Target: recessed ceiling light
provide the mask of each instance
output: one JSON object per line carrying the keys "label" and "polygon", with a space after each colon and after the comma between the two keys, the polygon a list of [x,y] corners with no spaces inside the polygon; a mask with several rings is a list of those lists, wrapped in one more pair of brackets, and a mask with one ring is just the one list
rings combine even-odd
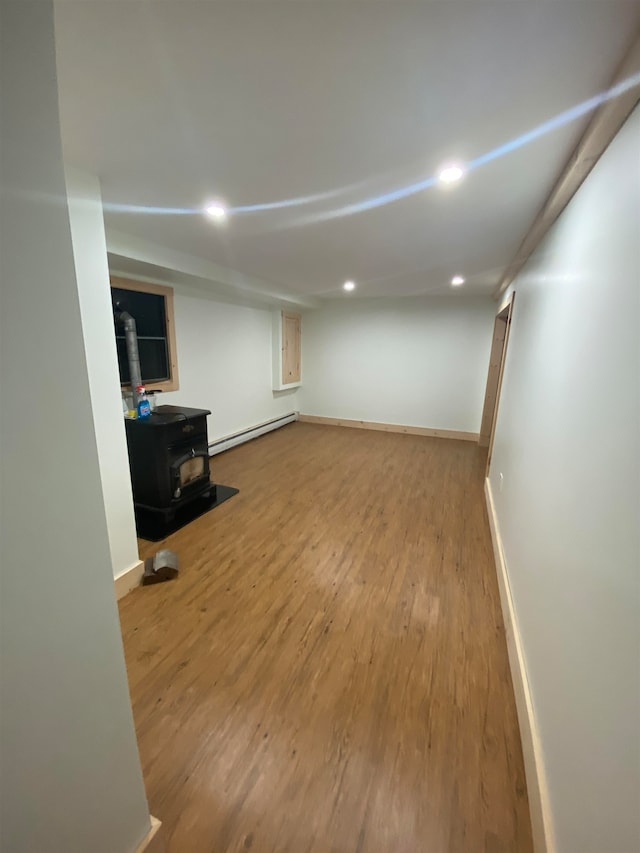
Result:
{"label": "recessed ceiling light", "polygon": [[454,286],[459,286],[463,285],[465,282],[465,278],[459,275],[455,275],[451,280],[451,285]]}
{"label": "recessed ceiling light", "polygon": [[441,168],[438,173],[438,180],[444,184],[452,184],[461,180],[465,173],[465,169],[463,165],[458,163],[448,163]]}
{"label": "recessed ceiling light", "polygon": [[356,286],[354,282],[352,281],[346,281],[343,285],[343,289],[346,291],[352,291],[354,290]]}
{"label": "recessed ceiling light", "polygon": [[220,202],[214,202],[206,207],[206,213],[212,218],[219,221],[227,217],[227,211],[224,205]]}

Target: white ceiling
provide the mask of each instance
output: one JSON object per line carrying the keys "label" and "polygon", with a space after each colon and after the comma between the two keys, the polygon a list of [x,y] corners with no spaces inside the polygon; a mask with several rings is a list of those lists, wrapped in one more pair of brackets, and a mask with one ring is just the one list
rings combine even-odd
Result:
{"label": "white ceiling", "polygon": [[470,172],[462,184],[446,192],[436,186],[359,213],[344,209],[430,177],[446,159],[473,160],[605,89],[640,23],[640,3],[623,0],[532,0],[416,2],[233,2],[60,0],[55,8],[64,151],[69,162],[100,177],[106,204],[198,210],[209,200],[221,198],[233,208],[336,192],[299,206],[232,214],[221,228],[199,213],[106,212],[107,228],[230,268],[286,291],[318,297],[342,296],[341,285],[349,277],[358,282],[357,296],[386,296],[446,292],[453,273],[466,275],[465,293],[487,293],[496,285],[587,123],[588,116],[567,124],[518,149]]}

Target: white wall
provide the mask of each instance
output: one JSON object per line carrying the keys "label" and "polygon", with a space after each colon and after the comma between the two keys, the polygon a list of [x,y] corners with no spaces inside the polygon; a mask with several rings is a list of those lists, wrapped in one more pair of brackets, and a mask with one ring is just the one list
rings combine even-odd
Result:
{"label": "white wall", "polygon": [[296,391],[272,392],[271,345],[272,326],[270,310],[223,303],[190,293],[179,285],[174,285],[175,318],[180,384],[179,391],[160,395],[159,403],[208,408],[213,412],[209,420],[209,442],[298,409]]}
{"label": "white wall", "polygon": [[495,307],[491,300],[456,295],[449,297],[429,297],[388,300],[347,299],[303,315],[302,342],[302,387],[299,393],[299,409],[306,414],[474,432],[479,430],[488,366]]}
{"label": "white wall", "polygon": [[85,354],[89,378],[95,435],[97,444],[103,496],[106,514],[113,575],[117,577],[139,562],[131,482],[129,472],[116,346],[113,330],[112,310],[100,187],[97,179],[66,166],[65,170],[74,258],[82,321]]}
{"label": "white wall", "polygon": [[0,60],[2,127],[0,232],[2,236],[0,314],[1,376],[0,410],[1,567],[1,655],[0,764],[2,775],[0,848],[8,853],[132,853],[150,826],[134,732],[116,604],[73,257],[60,142],[51,2],[4,2],[1,7]]}
{"label": "white wall", "polygon": [[[636,109],[515,283],[515,308],[490,476],[543,753],[559,853],[625,853],[640,849],[640,371],[639,329],[640,301],[640,111]],[[504,474],[503,492],[499,490],[499,472]]]}

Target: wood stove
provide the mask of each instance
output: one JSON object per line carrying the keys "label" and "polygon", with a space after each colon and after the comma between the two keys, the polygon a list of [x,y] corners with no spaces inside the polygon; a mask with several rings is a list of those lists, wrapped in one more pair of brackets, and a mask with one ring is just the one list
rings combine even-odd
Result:
{"label": "wood stove", "polygon": [[158,541],[238,493],[238,489],[212,482],[210,478],[206,416],[210,414],[209,410],[186,408],[166,405],[157,407],[147,419],[125,419],[137,531],[140,537],[154,541]]}

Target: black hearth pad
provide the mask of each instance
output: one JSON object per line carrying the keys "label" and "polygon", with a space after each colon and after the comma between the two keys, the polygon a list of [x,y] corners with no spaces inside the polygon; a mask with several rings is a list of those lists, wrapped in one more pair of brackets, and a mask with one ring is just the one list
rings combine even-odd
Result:
{"label": "black hearth pad", "polygon": [[177,511],[173,520],[165,522],[160,515],[149,511],[136,509],[136,525],[138,537],[150,541],[160,541],[227,500],[239,492],[238,489],[228,486],[216,484],[215,497],[197,499],[186,505]]}

